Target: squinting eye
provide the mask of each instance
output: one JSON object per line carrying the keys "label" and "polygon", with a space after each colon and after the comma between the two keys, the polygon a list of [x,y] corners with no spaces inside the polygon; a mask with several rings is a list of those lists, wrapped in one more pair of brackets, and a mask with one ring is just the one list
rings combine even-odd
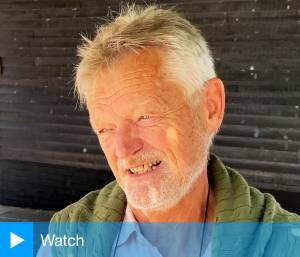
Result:
{"label": "squinting eye", "polygon": [[102,134],[106,133],[110,131],[110,129],[106,128],[104,128],[100,130],[99,129],[98,134]]}
{"label": "squinting eye", "polygon": [[150,115],[143,115],[139,117],[139,121],[140,120],[150,119]]}

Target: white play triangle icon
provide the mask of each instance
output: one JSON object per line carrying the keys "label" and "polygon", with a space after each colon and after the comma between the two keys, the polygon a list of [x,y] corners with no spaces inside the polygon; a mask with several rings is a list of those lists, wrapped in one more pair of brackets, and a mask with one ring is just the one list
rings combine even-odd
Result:
{"label": "white play triangle icon", "polygon": [[10,233],[10,248],[12,248],[18,245],[23,242],[24,242],[24,239],[17,235],[11,232]]}

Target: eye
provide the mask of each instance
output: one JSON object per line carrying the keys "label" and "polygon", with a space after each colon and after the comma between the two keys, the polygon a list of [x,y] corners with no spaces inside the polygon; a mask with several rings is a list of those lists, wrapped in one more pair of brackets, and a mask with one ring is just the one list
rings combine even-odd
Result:
{"label": "eye", "polygon": [[139,120],[146,120],[151,118],[150,115],[143,115],[139,117]]}
{"label": "eye", "polygon": [[108,128],[102,128],[104,129],[100,129],[98,132],[99,135],[104,134],[112,130]]}
{"label": "eye", "polygon": [[153,125],[156,120],[155,116],[151,115],[153,114],[148,115],[150,114],[147,114],[139,116],[138,121],[137,119],[137,124],[141,126],[149,126]]}

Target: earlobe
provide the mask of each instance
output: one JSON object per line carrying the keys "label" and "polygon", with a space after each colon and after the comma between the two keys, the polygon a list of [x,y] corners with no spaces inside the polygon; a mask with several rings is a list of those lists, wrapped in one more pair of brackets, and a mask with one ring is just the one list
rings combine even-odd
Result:
{"label": "earlobe", "polygon": [[220,127],[223,120],[225,107],[225,93],[224,86],[222,82],[219,78],[214,78],[207,81],[206,80],[205,87],[205,103],[207,111],[207,129],[211,132],[216,132],[219,128]]}

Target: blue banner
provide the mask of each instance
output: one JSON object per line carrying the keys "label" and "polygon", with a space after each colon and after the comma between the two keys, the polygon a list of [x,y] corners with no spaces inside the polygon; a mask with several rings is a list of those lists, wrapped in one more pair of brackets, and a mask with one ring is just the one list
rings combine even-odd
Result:
{"label": "blue banner", "polygon": [[30,257],[34,256],[43,257],[117,257],[125,256],[132,257],[176,257],[180,256],[187,257],[230,257],[300,257],[300,223],[266,223],[244,222],[208,223],[161,223],[83,222],[56,223],[40,222],[0,222],[0,257]]}

